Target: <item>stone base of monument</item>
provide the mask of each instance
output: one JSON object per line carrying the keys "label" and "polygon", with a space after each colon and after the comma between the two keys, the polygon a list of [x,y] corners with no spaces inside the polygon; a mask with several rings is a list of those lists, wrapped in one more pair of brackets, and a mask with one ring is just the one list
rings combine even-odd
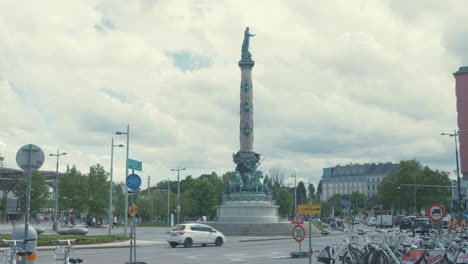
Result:
{"label": "stone base of monument", "polygon": [[236,203],[227,203],[222,205],[218,207],[217,212],[216,222],[235,222],[258,223],[279,223],[278,210],[279,206],[267,203],[259,202],[238,202]]}
{"label": "stone base of monument", "polygon": [[223,204],[217,207],[217,215],[215,219],[216,222],[259,223],[279,223],[278,210],[279,206],[273,204],[271,196],[263,193],[254,193],[245,192],[241,193],[224,194],[223,198]]}
{"label": "stone base of monument", "polygon": [[217,215],[214,222],[209,223],[212,227],[222,232],[226,235],[237,236],[291,236],[292,229],[293,225],[289,222],[280,222],[278,215],[278,206],[272,203],[271,195],[255,192],[244,192],[240,193],[225,194],[223,197],[223,204],[217,207]]}

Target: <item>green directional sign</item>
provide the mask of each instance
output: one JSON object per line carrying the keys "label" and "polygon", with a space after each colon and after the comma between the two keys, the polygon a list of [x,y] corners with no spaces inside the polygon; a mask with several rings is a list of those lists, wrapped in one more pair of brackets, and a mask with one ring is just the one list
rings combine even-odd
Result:
{"label": "green directional sign", "polygon": [[140,161],[134,160],[129,158],[128,161],[128,165],[129,169],[140,171],[142,171],[142,162]]}

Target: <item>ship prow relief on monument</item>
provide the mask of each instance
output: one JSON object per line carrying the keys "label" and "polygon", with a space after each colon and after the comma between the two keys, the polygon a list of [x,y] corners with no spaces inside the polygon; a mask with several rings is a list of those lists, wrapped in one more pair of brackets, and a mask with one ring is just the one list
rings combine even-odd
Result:
{"label": "ship prow relief on monument", "polygon": [[269,181],[268,176],[264,176],[262,171],[258,170],[261,160],[260,155],[253,150],[254,132],[253,111],[254,113],[253,100],[252,69],[255,63],[249,50],[250,42],[250,38],[254,36],[247,27],[244,33],[244,39],[241,51],[241,59],[238,64],[241,70],[240,101],[240,121],[239,130],[240,150],[232,156],[233,161],[236,165],[234,179],[226,184],[223,197],[223,203],[217,209],[217,213],[216,222],[220,223],[224,222],[235,223],[279,223],[278,210],[279,207],[273,203],[269,188]]}

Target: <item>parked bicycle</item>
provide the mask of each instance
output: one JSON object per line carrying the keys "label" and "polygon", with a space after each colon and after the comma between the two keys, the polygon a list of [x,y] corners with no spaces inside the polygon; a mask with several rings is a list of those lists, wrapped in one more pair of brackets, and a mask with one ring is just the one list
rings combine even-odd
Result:
{"label": "parked bicycle", "polygon": [[71,264],[79,263],[83,262],[83,259],[79,258],[74,258],[70,257],[73,250],[72,242],[78,242],[84,240],[86,240],[86,238],[78,238],[76,239],[75,239],[53,240],[49,242],[53,244],[60,245],[54,248],[54,250],[55,264],[66,264],[73,263]]}
{"label": "parked bicycle", "polygon": [[9,245],[9,248],[5,249],[3,252],[3,264],[16,264],[23,263],[23,260],[27,260],[25,258],[30,255],[34,253],[34,252],[27,250],[24,249],[18,246],[18,244],[25,244],[28,242],[36,240],[35,238],[33,239],[9,240],[4,239],[0,240],[0,243],[7,244]]}
{"label": "parked bicycle", "polygon": [[342,261],[343,264],[364,264],[364,257],[361,251],[358,249],[359,245],[358,243],[359,237],[354,235],[347,235],[344,244],[333,244],[326,246],[316,245],[312,246],[311,252],[316,256],[318,262],[329,264],[334,264],[338,261]]}

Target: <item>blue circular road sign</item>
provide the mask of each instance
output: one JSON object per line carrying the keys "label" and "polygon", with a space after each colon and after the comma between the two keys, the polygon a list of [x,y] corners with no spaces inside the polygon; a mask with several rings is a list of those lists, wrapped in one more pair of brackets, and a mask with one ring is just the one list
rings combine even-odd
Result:
{"label": "blue circular road sign", "polygon": [[136,174],[131,174],[126,177],[126,184],[129,189],[134,190],[138,189],[141,185],[141,177]]}

